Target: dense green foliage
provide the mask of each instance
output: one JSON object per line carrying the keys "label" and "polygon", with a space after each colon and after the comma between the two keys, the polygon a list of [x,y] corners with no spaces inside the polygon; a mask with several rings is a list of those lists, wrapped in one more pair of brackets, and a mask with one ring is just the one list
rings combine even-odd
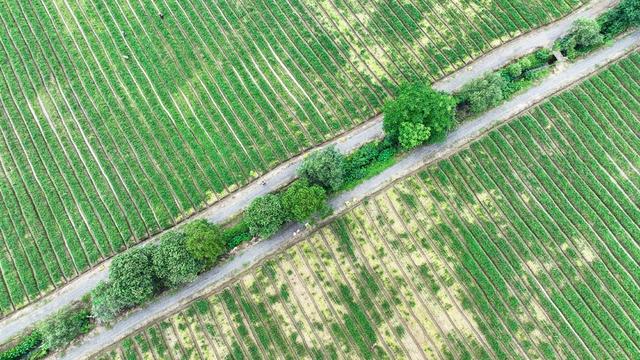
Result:
{"label": "dense green foliage", "polygon": [[115,257],[109,269],[109,281],[112,287],[113,294],[119,302],[127,307],[132,307],[140,304],[150,299],[155,292],[157,285],[152,259],[153,246],[145,246],[133,248]]}
{"label": "dense green foliage", "polygon": [[342,188],[347,189],[352,188],[356,184],[376,174],[393,163],[395,156],[399,150],[387,139],[378,141],[374,141],[363,145],[347,156],[344,162],[345,182]]}
{"label": "dense green foliage", "polygon": [[224,253],[226,246],[226,242],[223,236],[223,232],[218,225],[209,222],[203,219],[199,219],[187,223],[182,229],[186,238],[186,248],[194,258],[203,262],[207,265],[211,265]]}
{"label": "dense green foliage", "polygon": [[310,185],[306,179],[299,179],[287,187],[280,195],[283,208],[288,212],[288,219],[299,222],[304,222],[310,219],[313,215],[318,213],[327,207],[326,203],[327,199],[326,191],[321,187],[317,185]]}
{"label": "dense green foliage", "polygon": [[0,360],[17,360],[22,359],[28,354],[41,345],[42,341],[42,335],[36,329],[28,335],[22,338],[17,344],[6,350],[0,353]]}
{"label": "dense green foliage", "polygon": [[91,312],[93,317],[100,323],[106,324],[111,322],[127,307],[117,296],[111,283],[107,281],[108,282],[100,282],[91,292]]}
{"label": "dense green foliage", "polygon": [[344,181],[344,155],[334,146],[330,146],[326,148],[312,153],[306,157],[298,169],[298,173],[299,177],[306,179],[309,183],[321,186],[328,191],[334,191],[340,188]]}
{"label": "dense green foliage", "polygon": [[250,232],[249,227],[244,218],[241,218],[239,222],[223,230],[223,240],[228,251],[234,248],[244,242],[251,240],[253,237]]}
{"label": "dense green foliage", "polygon": [[640,26],[640,0],[622,0],[618,5],[601,16],[599,17],[598,22],[600,23],[603,35],[607,38],[612,38],[616,36],[630,28]]}
{"label": "dense green foliage", "polygon": [[[193,281],[196,277],[202,266],[194,256],[187,245],[187,235],[180,232],[170,231],[163,235],[157,244],[153,246],[152,255],[153,272],[156,279],[160,281],[162,287],[167,288],[172,288]],[[193,234],[199,230],[191,231],[188,236],[196,236],[201,240],[211,234],[201,233],[208,229],[201,226],[200,233]],[[214,246],[219,246],[219,237]],[[220,235],[218,230],[217,235]]]}
{"label": "dense green foliage", "polygon": [[84,308],[78,309],[72,307],[61,310],[54,315],[43,322],[39,327],[39,331],[42,336],[42,347],[50,351],[65,347],[72,341],[78,337],[90,331],[93,327],[90,316],[90,311]]}
{"label": "dense green foliage", "polygon": [[430,138],[431,132],[431,128],[428,127],[421,123],[414,123],[404,122],[400,125],[399,132],[398,141],[400,145],[403,150],[410,150],[417,147],[422,144],[426,142]]}
{"label": "dense green foliage", "polygon": [[279,195],[268,194],[261,197],[254,199],[250,205],[244,210],[244,220],[247,224],[252,235],[260,237],[264,239],[268,238],[277,232],[287,219],[287,212],[283,207]]}
{"label": "dense green foliage", "polygon": [[433,90],[430,85],[421,83],[411,83],[401,87],[394,98],[387,100],[383,107],[383,127],[386,137],[394,143],[406,142],[402,146],[407,149],[412,148],[431,138],[440,139],[455,125],[455,114],[456,100],[451,95]]}

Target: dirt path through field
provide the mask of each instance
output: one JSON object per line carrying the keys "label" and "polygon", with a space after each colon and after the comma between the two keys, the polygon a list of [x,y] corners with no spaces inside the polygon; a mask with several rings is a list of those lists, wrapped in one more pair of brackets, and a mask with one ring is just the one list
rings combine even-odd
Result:
{"label": "dirt path through field", "polygon": [[[488,53],[457,72],[434,84],[436,88],[449,92],[457,90],[464,84],[488,71],[498,68],[512,60],[528,53],[539,47],[547,45],[567,32],[574,20],[580,17],[595,17],[617,2],[617,0],[601,0],[593,3],[558,21],[512,40]],[[49,315],[67,305],[79,300],[102,280],[107,278],[110,259],[94,269],[90,270],[41,300],[18,311],[0,321],[0,345]],[[230,196],[220,201],[191,218],[206,218],[215,222],[221,222],[239,213],[251,200],[281,187],[294,179],[296,169],[306,154],[302,154],[286,162]],[[271,240],[257,244],[247,249],[233,261],[213,270],[200,278],[198,282],[180,291],[180,294],[194,290],[193,286],[201,283],[209,285],[218,282],[222,277],[215,277],[211,274],[229,274],[236,271],[247,263],[253,262],[282,245],[291,231],[282,234]],[[379,185],[387,182],[382,176],[394,175],[408,166],[412,169],[423,165],[425,160],[434,154],[432,147],[427,147],[411,154],[395,166],[377,177],[363,184],[353,191],[342,195],[331,201],[334,207],[353,197],[360,198]],[[348,152],[372,140],[382,136],[382,116],[377,116],[335,139],[328,144],[335,144],[342,152]],[[459,136],[468,140],[469,126],[474,124],[495,123],[501,120],[496,116],[506,116],[492,111],[487,115],[464,125],[450,136],[448,140],[438,147],[460,146]],[[562,79],[564,84],[570,84],[572,79]],[[154,304],[146,309],[158,309]],[[154,241],[156,237],[144,242],[145,244]],[[620,41],[612,49],[619,47]],[[522,101],[523,97],[517,97],[518,101]],[[490,117],[496,117],[493,122]]]}

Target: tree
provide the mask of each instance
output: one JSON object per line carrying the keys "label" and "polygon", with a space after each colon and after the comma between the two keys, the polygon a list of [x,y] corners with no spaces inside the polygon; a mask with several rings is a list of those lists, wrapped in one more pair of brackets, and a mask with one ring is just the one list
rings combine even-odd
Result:
{"label": "tree", "polygon": [[289,186],[282,195],[282,202],[283,208],[289,212],[289,219],[301,222],[308,220],[311,216],[325,208],[326,208],[326,200],[327,198],[325,190],[321,187],[316,185],[310,185],[306,179],[299,179]]}
{"label": "tree", "polygon": [[209,222],[203,219],[199,219],[186,224],[183,229],[186,239],[186,247],[194,258],[208,265],[215,263],[219,256],[223,254],[226,246],[222,231],[218,225]]}
{"label": "tree", "polygon": [[618,7],[622,15],[622,21],[630,26],[640,26],[640,0],[622,0]]}
{"label": "tree", "polygon": [[560,40],[560,48],[566,51],[570,57],[576,49],[590,48],[602,44],[604,41],[604,37],[601,33],[601,25],[597,20],[585,18],[580,18],[574,22],[570,31],[569,34]]}
{"label": "tree", "polygon": [[475,114],[481,113],[500,104],[505,98],[505,93],[504,93],[508,86],[507,80],[497,72],[493,72],[479,79],[472,81],[463,87],[458,95],[463,103],[468,103],[470,107],[470,111]]}
{"label": "tree", "polygon": [[81,308],[67,308],[59,311],[54,315],[43,322],[39,327],[39,331],[42,335],[42,346],[48,350],[53,350],[64,347],[79,336],[86,333],[91,330],[90,315],[89,310]]}
{"label": "tree", "polygon": [[333,145],[324,149],[314,152],[305,158],[298,170],[298,174],[300,177],[308,180],[310,184],[318,185],[329,191],[333,191],[338,190],[344,181],[344,155],[339,152]]}
{"label": "tree", "polygon": [[111,266],[109,273],[109,278],[112,284],[112,290],[116,300],[127,307],[135,306],[148,300],[153,296],[155,289],[155,282],[151,256],[152,247],[149,246],[133,248],[115,257]]}
{"label": "tree", "polygon": [[264,239],[268,238],[279,230],[286,219],[286,212],[283,207],[279,196],[271,194],[267,194],[267,195],[254,199],[245,211],[244,217],[247,224],[252,235],[260,237]]}
{"label": "tree", "polygon": [[399,134],[399,142],[401,146],[404,150],[409,150],[414,148],[420,145],[428,140],[430,136],[430,129],[421,123],[413,123],[405,122],[400,125]]}
{"label": "tree", "polygon": [[187,248],[186,236],[182,233],[171,231],[163,235],[158,243],[153,249],[152,254],[153,270],[155,277],[159,279],[164,287],[171,288],[193,281],[197,276],[198,272],[201,267],[196,258],[190,252]]}
{"label": "tree", "polygon": [[577,20],[572,26],[572,29],[570,35],[574,40],[576,45],[579,47],[583,47],[587,48],[599,45],[603,43],[604,39],[603,35],[600,33],[601,29],[600,25],[595,19],[582,18]]}
{"label": "tree", "polygon": [[429,136],[423,142],[430,138],[441,138],[452,128],[455,122],[455,114],[456,100],[451,96],[442,92],[435,91],[428,84],[415,83],[401,87],[397,94],[396,98],[386,101],[383,107],[384,118],[383,123],[383,128],[387,137],[392,140],[395,144],[399,144],[400,132],[403,123],[413,124],[413,130],[405,126],[405,132],[419,134],[423,137],[427,132],[414,124],[422,124],[425,128],[429,129]]}
{"label": "tree", "polygon": [[126,306],[118,300],[113,290],[113,285],[109,282],[101,281],[91,292],[91,312],[94,318],[96,318],[98,322],[104,324],[109,323],[114,320],[117,316]]}

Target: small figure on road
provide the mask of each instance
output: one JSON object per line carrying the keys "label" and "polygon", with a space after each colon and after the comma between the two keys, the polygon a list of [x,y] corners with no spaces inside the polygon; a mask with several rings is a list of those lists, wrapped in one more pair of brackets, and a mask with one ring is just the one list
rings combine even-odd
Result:
{"label": "small figure on road", "polygon": [[161,20],[164,20],[164,14],[162,12],[158,12],[160,13],[158,14]]}
{"label": "small figure on road", "polygon": [[266,181],[263,180],[261,183],[262,186],[266,186],[267,182],[266,184]]}

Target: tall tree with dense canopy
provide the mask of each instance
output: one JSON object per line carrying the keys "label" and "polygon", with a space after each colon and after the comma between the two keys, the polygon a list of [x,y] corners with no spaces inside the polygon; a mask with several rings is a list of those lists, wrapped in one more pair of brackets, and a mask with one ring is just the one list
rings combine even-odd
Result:
{"label": "tall tree with dense canopy", "polygon": [[383,108],[384,117],[383,126],[385,133],[394,143],[399,144],[401,136],[405,141],[405,146],[414,147],[416,141],[422,143],[430,139],[441,139],[455,125],[455,114],[456,100],[448,94],[434,90],[429,84],[413,83],[401,87],[396,97],[386,102]]}
{"label": "tall tree with dense canopy", "polygon": [[186,247],[192,256],[208,265],[213,264],[224,251],[226,245],[223,237],[223,233],[219,226],[202,219],[198,219],[186,224],[183,229],[186,239]]}
{"label": "tall tree with dense canopy", "polygon": [[298,175],[303,178],[309,181],[309,183],[319,185],[329,191],[333,191],[338,190],[344,181],[344,155],[337,150],[334,145],[312,153],[302,163],[298,170]]}
{"label": "tall tree with dense canopy", "polygon": [[326,205],[326,200],[327,198],[325,190],[321,187],[316,185],[310,185],[306,179],[299,179],[288,187],[282,195],[282,204],[284,208],[289,214],[289,218],[299,222],[303,222],[309,219],[315,214],[322,210]]}
{"label": "tall tree with dense canopy", "polygon": [[247,224],[252,235],[260,237],[264,239],[268,238],[277,232],[286,220],[287,215],[282,205],[279,195],[269,194],[255,199],[245,211],[244,217]]}
{"label": "tall tree with dense canopy", "polygon": [[128,307],[135,306],[144,302],[152,297],[156,288],[151,253],[152,248],[148,246],[133,248],[115,257],[109,271],[109,279],[112,285],[113,294],[118,301]]}
{"label": "tall tree with dense canopy", "polygon": [[196,258],[190,252],[187,247],[187,241],[186,236],[182,233],[171,231],[161,237],[160,241],[153,249],[152,254],[153,270],[156,277],[161,281],[163,286],[167,288],[171,288],[195,280],[201,267]]}

